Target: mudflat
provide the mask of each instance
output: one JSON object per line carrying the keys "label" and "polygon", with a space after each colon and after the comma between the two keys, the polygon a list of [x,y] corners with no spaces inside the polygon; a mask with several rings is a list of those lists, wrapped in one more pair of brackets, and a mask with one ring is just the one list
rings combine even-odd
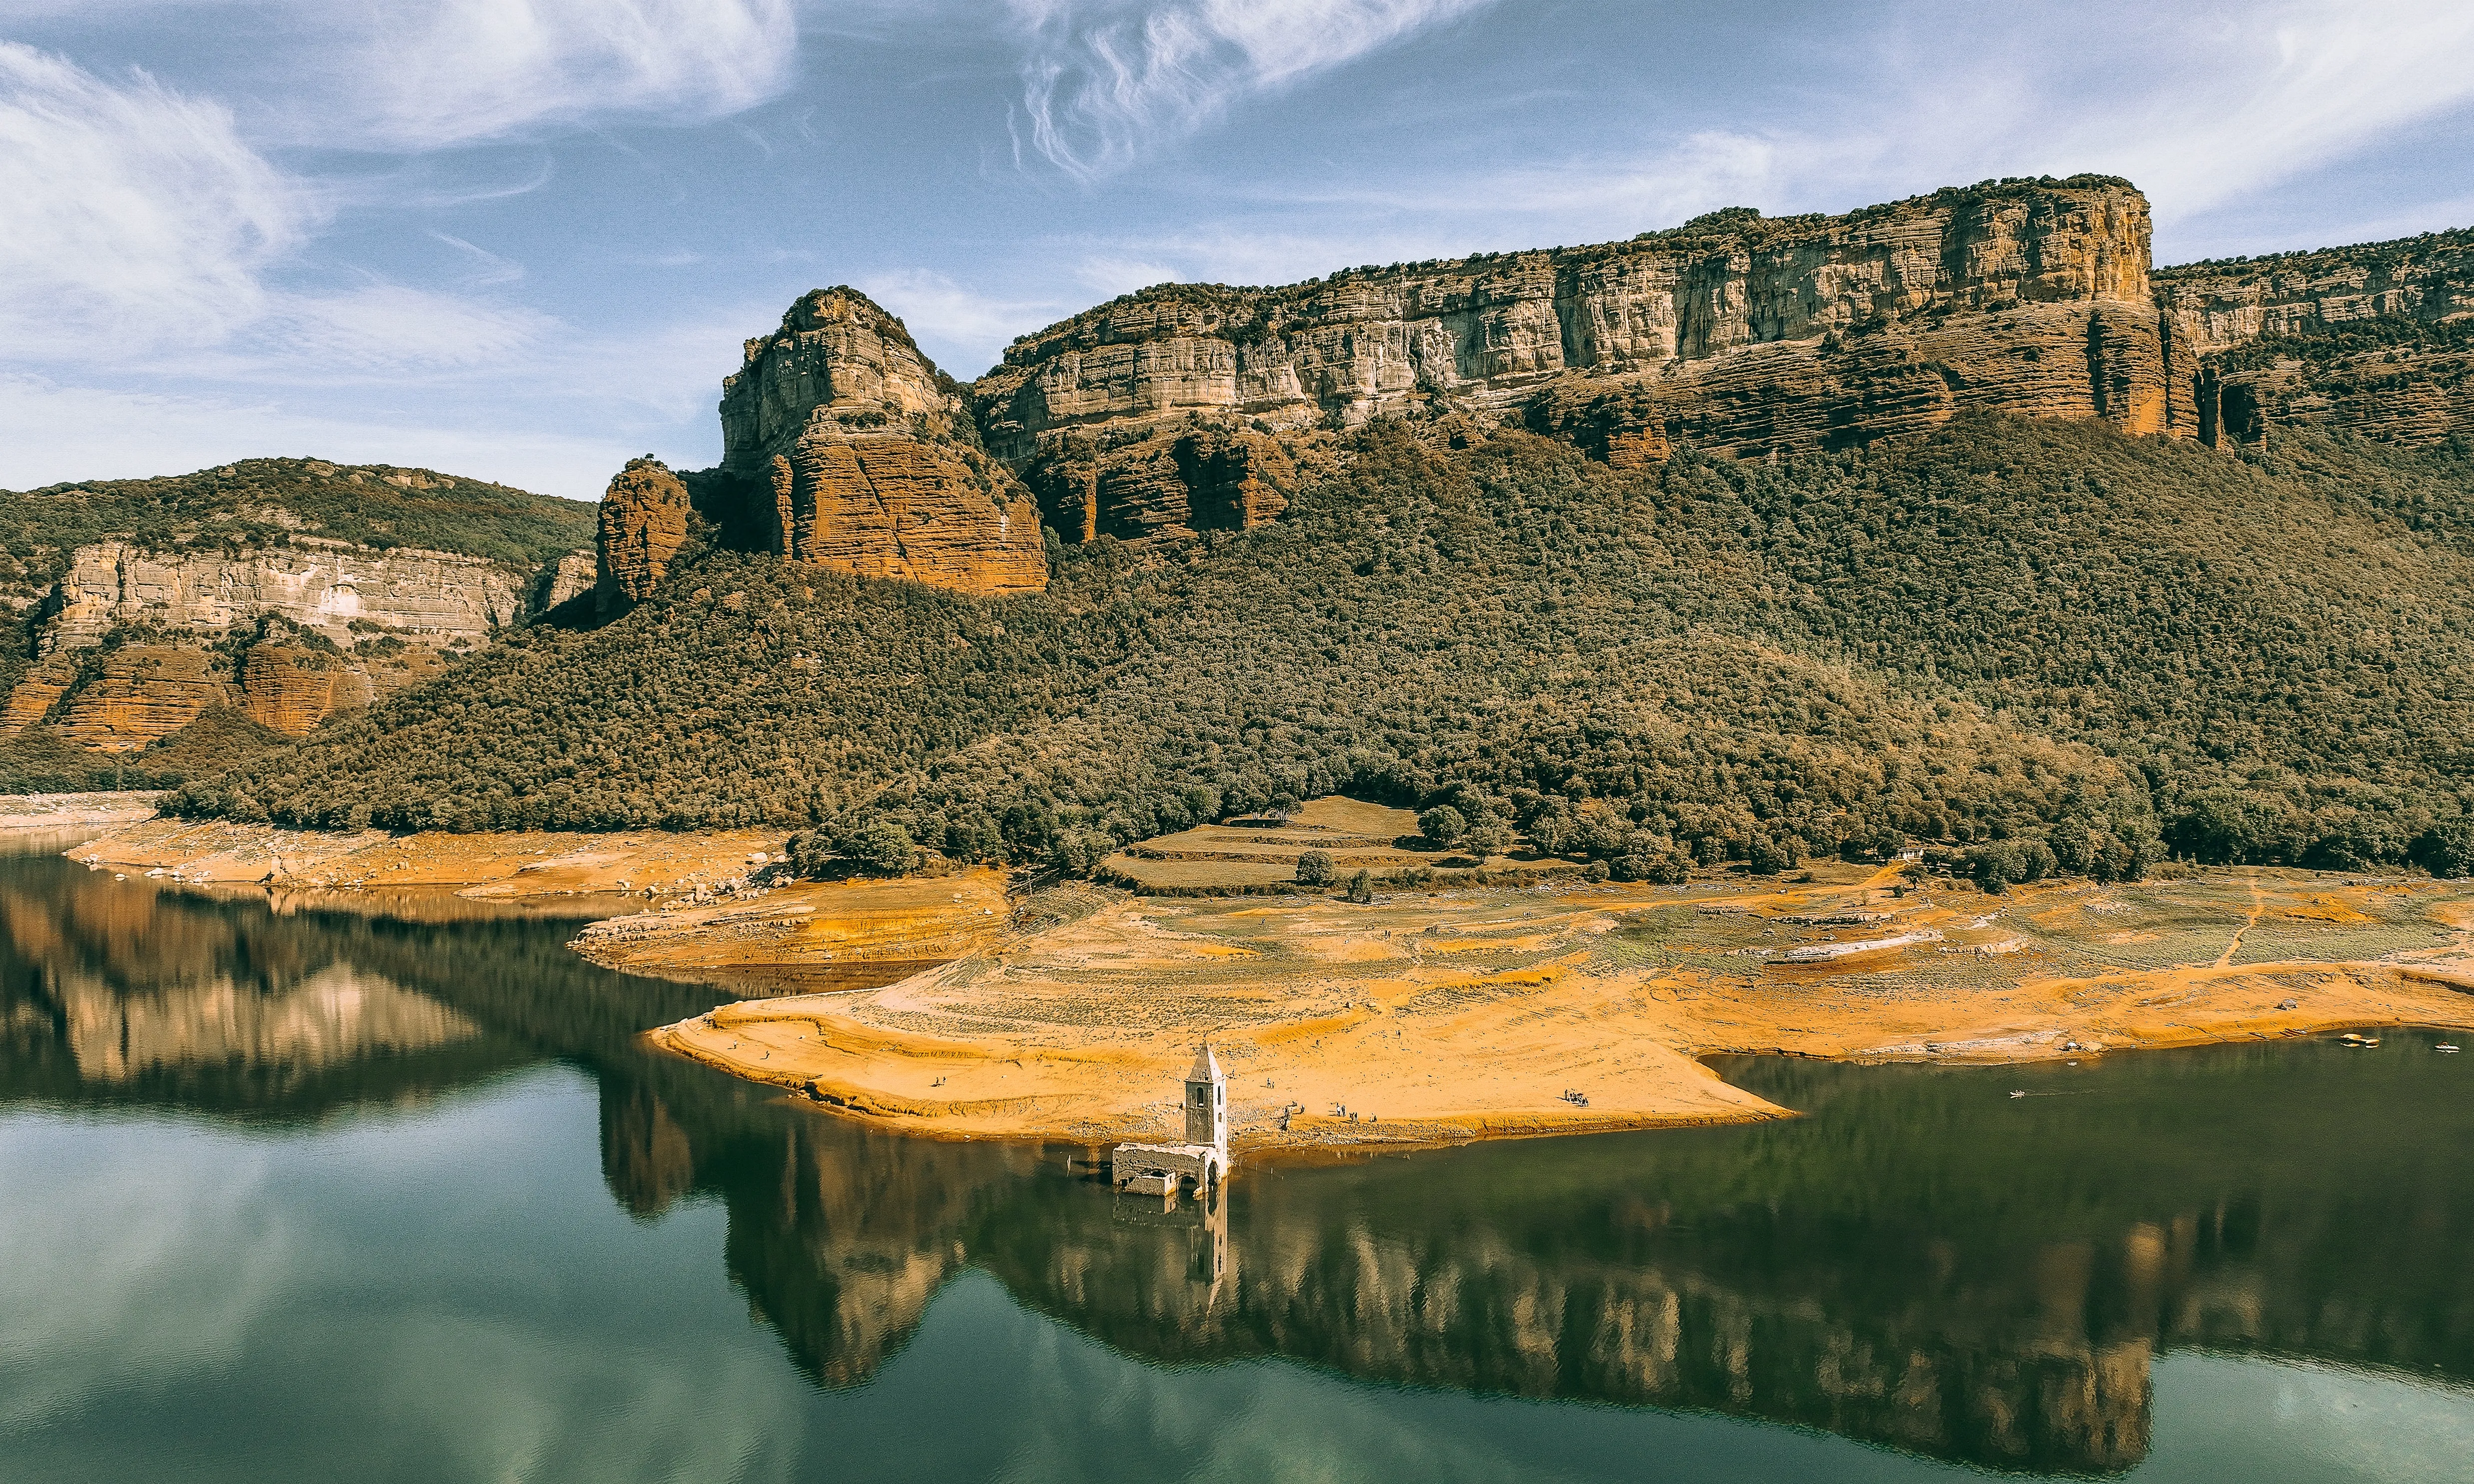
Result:
{"label": "mudflat", "polygon": [[2402,1024],[2474,1027],[2474,883],[2220,870],[2129,884],[2060,883],[1990,896],[1946,881],[1902,891],[1897,870],[1829,866],[1798,884],[1740,877],[1670,888],[1604,885],[1388,894],[1364,906],[1330,898],[1156,899],[1071,885],[1019,902],[1007,928],[982,950],[882,988],[740,1002],[651,1033],[667,1049],[888,1127],[944,1136],[1107,1140],[1167,1135],[1177,1124],[1177,1077],[1205,1037],[1227,1067],[1236,1143],[1254,1150],[1462,1139],[1780,1117],[1784,1111],[1717,1078],[1699,1059],[1722,1052],[1762,1052],[1860,1061],[2014,1062]]}

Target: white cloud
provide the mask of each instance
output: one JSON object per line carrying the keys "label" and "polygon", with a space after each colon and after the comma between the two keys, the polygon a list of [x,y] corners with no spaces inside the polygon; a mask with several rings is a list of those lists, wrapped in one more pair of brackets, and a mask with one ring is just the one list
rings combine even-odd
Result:
{"label": "white cloud", "polygon": [[133,340],[149,349],[211,343],[264,311],[260,271],[298,244],[324,214],[314,191],[263,159],[241,140],[226,108],[178,94],[139,72],[121,87],[109,84],[62,60],[15,43],[0,42],[0,337],[12,354],[83,353]]}
{"label": "white cloud", "polygon": [[1022,113],[1033,150],[1076,176],[1091,177],[1129,164],[1153,141],[1190,132],[1212,119],[1242,96],[1277,89],[1336,67],[1429,27],[1476,12],[1491,0],[1006,0],[1025,41]]}
{"label": "white cloud", "polygon": [[2474,7],[2415,0],[2315,0],[2247,16],[2240,27],[2219,31],[2189,28],[2194,65],[2130,106],[2096,111],[2043,152],[2086,158],[2138,181],[2171,212],[2204,210],[2350,154],[2393,130],[2474,99]]}
{"label": "white cloud", "polygon": [[305,139],[416,151],[501,136],[541,122],[570,122],[594,113],[654,112],[704,119],[726,117],[770,97],[793,79],[797,28],[789,0],[445,0],[428,6],[313,7],[338,58],[318,96],[292,125]]}
{"label": "white cloud", "polygon": [[394,371],[507,367],[559,327],[553,318],[528,309],[497,307],[456,296],[377,283],[336,294],[277,296],[262,336],[272,353],[291,362],[307,361],[321,373],[338,371]]}

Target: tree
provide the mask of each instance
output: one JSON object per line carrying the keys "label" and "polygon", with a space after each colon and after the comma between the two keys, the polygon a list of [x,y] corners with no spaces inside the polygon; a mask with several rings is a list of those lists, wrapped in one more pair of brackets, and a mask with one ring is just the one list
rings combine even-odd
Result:
{"label": "tree", "polygon": [[1104,832],[1080,828],[1072,828],[1059,832],[1051,850],[1050,860],[1055,868],[1068,874],[1088,875],[1117,847],[1114,838]]}
{"label": "tree", "polygon": [[1438,849],[1448,848],[1462,840],[1468,828],[1466,817],[1457,809],[1447,804],[1431,807],[1417,817],[1421,836]]}
{"label": "tree", "polygon": [[1361,869],[1350,877],[1346,890],[1346,900],[1352,903],[1365,904],[1372,901],[1372,878],[1369,870]]}
{"label": "tree", "polygon": [[2460,877],[2474,874],[2474,818],[2462,817],[2441,822],[2418,836],[2413,845],[2413,860],[2437,877]]}
{"label": "tree", "polygon": [[1300,854],[1296,863],[1295,879],[1298,884],[1312,886],[1327,886],[1333,878],[1334,871],[1332,857],[1322,850],[1310,850]]}
{"label": "tree", "polygon": [[924,851],[900,826],[881,821],[862,826],[842,841],[840,853],[860,869],[880,875],[901,875],[916,872],[924,862]]}

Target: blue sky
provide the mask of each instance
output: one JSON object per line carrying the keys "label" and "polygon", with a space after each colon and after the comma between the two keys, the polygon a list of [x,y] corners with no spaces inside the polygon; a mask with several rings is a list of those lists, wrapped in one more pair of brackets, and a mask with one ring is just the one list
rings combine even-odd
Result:
{"label": "blue sky", "polygon": [[1620,238],[1734,203],[1777,213],[1845,208],[1992,176],[2108,171],[2139,181],[2155,206],[2159,261],[2332,245],[2474,223],[2474,6],[2456,0],[2221,4],[1599,3],[1589,0],[0,0],[0,488],[180,471],[261,453],[420,465],[589,498],[629,455],[650,451],[685,467],[716,461],[718,381],[800,292],[850,281],[896,311],[947,371],[972,378],[1015,336],[1116,294],[1165,279],[1279,283],[1359,264]]}

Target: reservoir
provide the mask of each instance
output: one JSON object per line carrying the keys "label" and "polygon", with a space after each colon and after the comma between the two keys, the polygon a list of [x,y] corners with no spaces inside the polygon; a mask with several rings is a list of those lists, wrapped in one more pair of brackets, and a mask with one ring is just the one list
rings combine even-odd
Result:
{"label": "reservoir", "polygon": [[579,921],[497,914],[452,900],[211,899],[30,852],[0,863],[0,1479],[360,1480],[1884,1480],[2052,1476],[2185,1480],[2462,1480],[2474,1443],[2474,1062],[2409,1030],[2359,1050],[2320,1038],[1999,1069],[1730,1059],[1722,1073],[1807,1117],[1770,1124],[1499,1143],[1320,1164],[1248,1165],[1211,1208],[1113,1197],[1081,1148],[901,1138],[638,1046],[638,1033],[709,1009],[723,992],[605,972],[564,948]]}

